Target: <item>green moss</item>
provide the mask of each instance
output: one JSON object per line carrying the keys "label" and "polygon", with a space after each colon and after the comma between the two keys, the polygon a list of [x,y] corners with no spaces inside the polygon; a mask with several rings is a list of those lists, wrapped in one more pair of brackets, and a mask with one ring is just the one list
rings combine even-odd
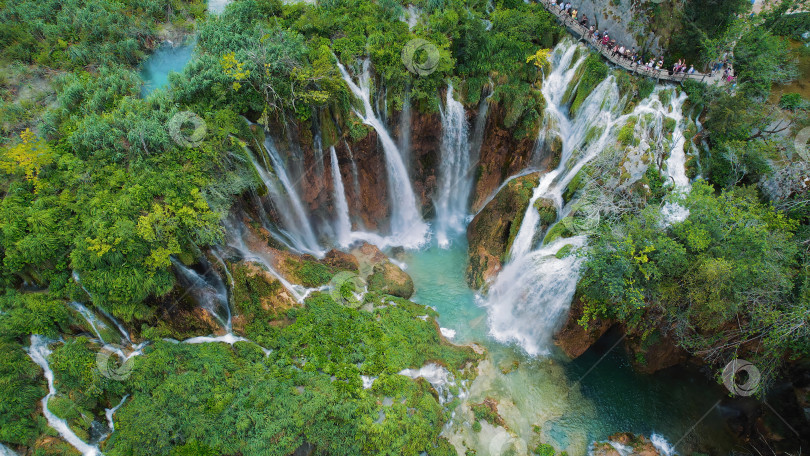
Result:
{"label": "green moss", "polygon": [[539,215],[541,224],[546,226],[550,225],[556,221],[557,217],[557,210],[555,205],[553,201],[549,199],[540,198],[535,201],[534,206],[537,211]]}
{"label": "green moss", "polygon": [[639,141],[635,134],[635,126],[637,121],[637,117],[631,117],[620,130],[617,138],[618,142],[625,146],[632,145],[638,145]]}
{"label": "green moss", "polygon": [[641,78],[638,82],[638,98],[643,99],[647,98],[653,91],[655,87],[655,81],[651,79],[647,78]]}
{"label": "green moss", "polygon": [[555,448],[549,444],[540,444],[535,448],[534,452],[540,456],[554,456],[556,452]]}
{"label": "green moss", "polygon": [[664,117],[664,123],[663,125],[665,134],[670,135],[674,132],[677,124],[676,120],[669,117]]}
{"label": "green moss", "polygon": [[582,64],[583,70],[576,89],[576,93],[574,97],[569,111],[572,116],[578,111],[581,105],[587,97],[596,87],[596,86],[606,78],[608,74],[608,67],[604,62],[600,54],[595,53],[591,53]]}
{"label": "green moss", "polygon": [[497,401],[491,398],[487,398],[481,403],[471,405],[471,409],[475,417],[476,421],[484,420],[495,426],[504,425],[503,418],[497,413]]}
{"label": "green moss", "polygon": [[666,89],[658,92],[658,97],[663,106],[666,107],[670,104],[672,96],[672,90],[670,89]]}
{"label": "green moss", "polygon": [[572,244],[568,244],[559,249],[555,255],[556,259],[561,259],[568,256],[573,248]]}
{"label": "green moss", "polygon": [[331,280],[335,273],[335,269],[318,261],[308,260],[299,260],[291,258],[287,258],[285,262],[288,267],[289,271],[297,280],[297,282],[307,287],[315,287],[327,284]]}
{"label": "green moss", "polygon": [[587,173],[586,168],[587,167],[583,167],[571,180],[566,188],[565,192],[563,194],[563,198],[566,203],[570,201],[576,193],[577,191],[581,189],[584,184],[584,180]]}
{"label": "green moss", "polygon": [[563,219],[552,227],[545,236],[543,241],[544,245],[550,243],[559,238],[563,238],[570,237],[574,235],[567,227],[565,221],[567,219]]}

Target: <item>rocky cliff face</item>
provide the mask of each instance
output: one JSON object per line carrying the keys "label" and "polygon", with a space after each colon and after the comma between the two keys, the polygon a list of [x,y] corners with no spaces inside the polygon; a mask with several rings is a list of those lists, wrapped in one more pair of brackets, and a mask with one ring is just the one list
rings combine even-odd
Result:
{"label": "rocky cliff face", "polygon": [[513,241],[516,236],[532,195],[533,188],[537,185],[539,173],[533,173],[510,180],[495,196],[474,218],[468,227],[467,236],[469,243],[468,248],[470,259],[467,271],[468,284],[473,288],[478,289],[485,285],[487,281],[496,275],[504,261]]}
{"label": "rocky cliff face", "polygon": [[[480,158],[472,200],[471,209],[473,213],[480,211],[483,205],[487,200],[509,176],[515,175],[528,166],[533,158],[535,141],[534,138],[515,139],[514,134],[502,126],[505,109],[499,105],[495,104],[490,106],[480,153]],[[542,157],[534,157],[539,162]],[[542,166],[541,162],[536,165]]]}

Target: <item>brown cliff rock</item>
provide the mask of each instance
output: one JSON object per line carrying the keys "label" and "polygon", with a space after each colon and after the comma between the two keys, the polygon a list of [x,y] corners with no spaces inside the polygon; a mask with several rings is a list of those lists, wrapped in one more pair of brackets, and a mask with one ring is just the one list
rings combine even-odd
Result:
{"label": "brown cliff rock", "polygon": [[558,346],[572,359],[580,356],[612,327],[616,322],[607,320],[593,320],[589,322],[587,329],[579,324],[578,320],[582,318],[583,312],[583,304],[577,295],[572,302],[568,317],[565,323],[561,328],[554,336],[554,343]]}
{"label": "brown cliff rock", "polygon": [[512,180],[477,214],[468,227],[467,236],[469,243],[468,249],[470,260],[467,270],[467,280],[469,285],[474,288],[480,288],[499,271],[505,256],[518,231],[533,191],[537,183],[538,173],[533,173]]}

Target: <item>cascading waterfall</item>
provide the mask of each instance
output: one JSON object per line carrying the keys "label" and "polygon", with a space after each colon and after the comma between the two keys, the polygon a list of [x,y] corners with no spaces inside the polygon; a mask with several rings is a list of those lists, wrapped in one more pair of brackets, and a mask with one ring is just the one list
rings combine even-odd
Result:
{"label": "cascading waterfall", "polygon": [[471,169],[471,151],[469,141],[469,127],[464,106],[453,97],[453,86],[448,83],[445,108],[441,111],[442,130],[440,174],[439,181],[438,197],[435,203],[436,211],[436,235],[439,246],[446,248],[449,244],[449,236],[465,230],[465,221],[468,211],[468,204],[474,176]]}
{"label": "cascading waterfall", "polygon": [[[587,237],[582,234],[535,247],[541,235],[539,216],[534,203],[541,198],[552,200],[558,211],[558,221],[570,213],[577,201],[564,202],[562,195],[569,183],[585,165],[617,142],[618,131],[632,116],[641,119],[646,115],[652,115],[652,125],[640,119],[635,131],[638,135],[651,128],[649,141],[661,143],[663,118],[671,109],[679,110],[683,98],[677,98],[672,106],[662,106],[658,99],[658,90],[641,102],[630,114],[620,115],[624,104],[613,76],[609,76],[594,89],[571,120],[564,114],[566,107],[562,105],[562,96],[585,57],[571,63],[577,45],[563,42],[556,48],[552,56],[553,70],[544,80],[542,92],[546,100],[545,117],[538,141],[556,134],[562,141],[561,163],[556,169],[542,175],[534,191],[517,235],[511,247],[509,261],[490,285],[484,304],[487,308],[491,334],[500,342],[515,342],[531,356],[546,352],[554,331],[568,309],[576,287],[581,259],[574,255],[556,257],[557,253],[566,245],[576,248],[584,247]],[[673,169],[667,172],[676,173],[675,184],[683,175],[683,159],[676,156],[673,160]],[[636,171],[628,185],[644,173],[640,166]],[[675,141],[677,148],[682,148],[683,139]],[[673,135],[683,137],[683,133],[677,128]]]}
{"label": "cascading waterfall", "polygon": [[110,329],[102,321],[97,318],[95,314],[83,305],[77,302],[71,302],[70,305],[73,309],[80,313],[84,319],[88,322],[98,339],[105,343],[104,338],[100,331]]}
{"label": "cascading waterfall", "polygon": [[319,127],[317,132],[314,136],[313,145],[315,158],[315,163],[318,176],[323,176],[325,170],[324,157],[323,145],[322,136]]}
{"label": "cascading waterfall", "polygon": [[347,141],[344,140],[344,144],[348,152],[350,160],[352,171],[353,182],[354,190],[354,194],[358,196],[361,194],[361,190],[359,182],[359,174],[357,165],[352,151]]}
{"label": "cascading waterfall", "polygon": [[300,252],[309,253],[320,258],[326,253],[318,243],[308,215],[298,195],[298,191],[287,170],[286,166],[269,134],[265,134],[264,151],[265,168],[261,166],[251,157],[254,166],[267,189],[281,219],[283,234],[291,248]]}
{"label": "cascading waterfall", "polygon": [[335,229],[338,243],[343,247],[347,247],[351,242],[351,224],[348,203],[346,199],[344,187],[340,171],[339,164],[335,148],[330,146],[331,166],[333,178],[333,186],[335,202],[335,208],[337,213],[337,217]]}
{"label": "cascading waterfall", "polygon": [[178,277],[182,285],[198,304],[217,320],[224,329],[226,333],[230,333],[232,329],[232,320],[227,291],[218,274],[208,267],[205,273],[201,274],[172,257],[171,260],[174,267],[178,273]]}
{"label": "cascading waterfall", "polygon": [[259,263],[276,279],[287,289],[296,301],[302,303],[311,292],[320,289],[309,289],[299,285],[293,284],[287,280],[273,268],[271,260],[260,252],[254,252],[248,247],[244,237],[245,235],[242,227],[227,220],[223,222],[225,226],[228,237],[227,245],[238,252],[245,260]]}
{"label": "cascading waterfall", "polygon": [[[140,349],[143,344],[137,345],[133,344],[129,334],[125,327],[113,316],[108,312],[102,308],[98,308],[102,315],[114,325],[122,336],[123,340],[135,350]],[[75,302],[71,304],[77,310],[87,319],[89,314],[97,321],[102,324],[103,324],[92,312],[79,303]],[[85,288],[80,279],[78,272],[74,270],[72,273],[72,278],[82,289],[85,292],[92,302],[93,301],[93,297],[89,291]],[[92,328],[98,333],[95,326]],[[83,311],[78,308],[84,309]]]}
{"label": "cascading waterfall", "polygon": [[48,403],[51,398],[56,395],[56,389],[54,385],[54,374],[50,367],[47,359],[51,352],[48,346],[48,340],[39,335],[32,335],[30,341],[30,346],[28,349],[28,355],[33,361],[43,369],[45,378],[46,378],[49,392],[41,401],[43,414],[48,422],[49,426],[56,430],[62,438],[84,456],[97,456],[101,454],[99,448],[85,442],[76,435],[64,419],[59,418],[48,409]]}
{"label": "cascading waterfall", "polygon": [[388,187],[392,210],[391,214],[391,234],[397,244],[406,247],[418,247],[425,242],[428,232],[428,226],[423,220],[419,211],[408,173],[397,146],[383,124],[375,114],[370,102],[370,62],[366,60],[363,66],[363,71],[359,79],[359,85],[354,83],[343,65],[339,61],[337,64],[343,78],[355,96],[363,102],[364,114],[355,110],[355,114],[362,119],[364,123],[374,128],[383,147],[386,162]]}
{"label": "cascading waterfall", "polygon": [[407,169],[410,169],[411,153],[411,112],[410,87],[408,86],[407,88],[402,110],[400,114],[398,144],[401,155]]}

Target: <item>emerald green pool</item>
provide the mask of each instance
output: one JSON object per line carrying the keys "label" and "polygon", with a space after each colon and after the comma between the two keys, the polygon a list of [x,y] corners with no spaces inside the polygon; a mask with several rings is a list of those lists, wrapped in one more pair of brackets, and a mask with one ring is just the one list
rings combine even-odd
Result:
{"label": "emerald green pool", "polygon": [[167,86],[169,82],[169,74],[173,72],[181,72],[185,66],[190,60],[194,49],[196,45],[196,40],[192,40],[188,43],[175,46],[164,44],[143,62],[140,73],[144,83],[141,89],[141,95],[145,97],[157,89],[162,88]]}
{"label": "emerald green pool", "polygon": [[[610,334],[574,362],[553,347],[550,356],[531,358],[517,346],[501,344],[488,335],[487,310],[476,302],[476,293],[468,288],[464,279],[467,256],[467,241],[462,237],[453,239],[448,250],[433,245],[422,250],[399,253],[397,259],[405,263],[415,285],[414,301],[435,307],[440,314],[439,326],[456,331],[453,341],[460,344],[475,342],[487,348],[490,357],[481,365],[479,377],[467,388],[469,395],[462,403],[478,403],[488,396],[498,399],[500,413],[512,432],[506,433],[484,423],[482,432],[476,433],[470,429],[470,417],[465,418],[464,405],[457,408],[454,421],[444,432],[452,442],[464,442],[482,454],[524,454],[542,441],[572,455],[585,455],[592,444],[618,432],[631,432],[664,439],[679,454],[703,453],[715,455],[728,455],[732,447],[732,435],[724,421],[736,412],[722,404],[727,392],[707,375],[696,370],[676,367],[650,375],[642,375],[635,372],[621,343],[611,350],[620,337]],[[531,426],[540,425],[539,435]]]}

